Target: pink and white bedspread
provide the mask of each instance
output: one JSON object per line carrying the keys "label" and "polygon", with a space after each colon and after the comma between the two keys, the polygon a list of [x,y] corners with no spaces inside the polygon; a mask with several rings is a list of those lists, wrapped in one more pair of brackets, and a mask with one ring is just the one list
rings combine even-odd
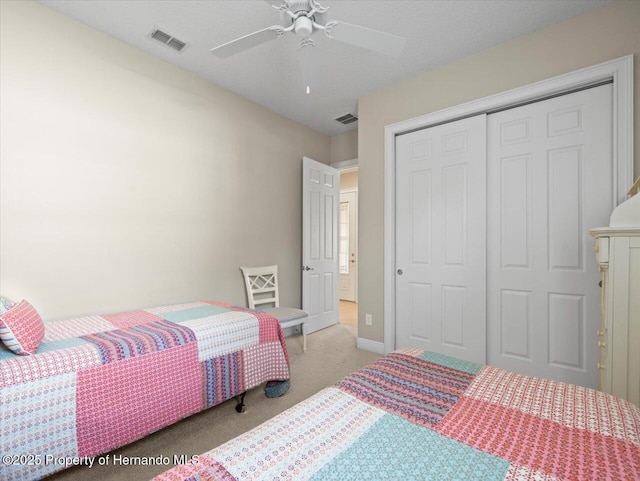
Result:
{"label": "pink and white bedspread", "polygon": [[0,480],[34,480],[61,469],[59,464],[46,461],[55,458],[95,456],[127,444],[190,415],[231,398],[266,381],[289,380],[289,364],[283,332],[277,319],[266,314],[216,302],[196,302],[121,313],[86,317],[45,323],[45,339],[34,356],[17,356],[5,349],[0,349],[0,455]]}
{"label": "pink and white bedspread", "polygon": [[197,463],[179,465],[156,477],[154,481],[207,480],[231,481],[242,480],[462,480],[501,481],[640,480],[640,409],[631,403],[597,391],[553,381],[523,376],[499,369],[418,350],[405,350],[390,354],[254,429],[200,456]]}

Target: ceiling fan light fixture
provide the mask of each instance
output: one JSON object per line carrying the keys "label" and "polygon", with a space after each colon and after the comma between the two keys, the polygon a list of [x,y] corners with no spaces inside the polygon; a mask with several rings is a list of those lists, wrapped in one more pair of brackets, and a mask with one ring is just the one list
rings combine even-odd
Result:
{"label": "ceiling fan light fixture", "polygon": [[307,17],[303,15],[295,19],[295,25],[294,30],[296,34],[302,37],[306,37],[310,36],[313,31],[313,25],[312,20]]}

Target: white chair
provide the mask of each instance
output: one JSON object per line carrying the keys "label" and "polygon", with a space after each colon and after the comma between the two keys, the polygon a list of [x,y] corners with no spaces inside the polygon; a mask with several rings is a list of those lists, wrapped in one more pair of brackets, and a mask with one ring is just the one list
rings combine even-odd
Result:
{"label": "white chair", "polygon": [[[249,308],[261,311],[269,314],[277,318],[283,329],[300,325],[303,338],[303,351],[307,350],[306,341],[305,323],[308,317],[307,313],[300,309],[280,306],[277,275],[278,271],[278,265],[258,267],[240,267],[244,277],[248,300]],[[265,304],[272,307],[265,306]]]}

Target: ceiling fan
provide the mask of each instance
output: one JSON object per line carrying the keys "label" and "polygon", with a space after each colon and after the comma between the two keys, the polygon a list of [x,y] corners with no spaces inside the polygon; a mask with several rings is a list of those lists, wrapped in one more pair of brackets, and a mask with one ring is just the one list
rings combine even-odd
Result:
{"label": "ceiling fan", "polygon": [[329,21],[327,13],[330,7],[323,7],[315,0],[264,0],[281,12],[282,25],[274,25],[231,41],[210,50],[218,57],[226,58],[263,43],[283,36],[288,32],[302,37],[298,47],[302,49],[315,44],[311,36],[318,31],[323,31],[328,38],[391,56],[398,56],[402,51],[406,42],[405,38],[364,27],[340,21]]}

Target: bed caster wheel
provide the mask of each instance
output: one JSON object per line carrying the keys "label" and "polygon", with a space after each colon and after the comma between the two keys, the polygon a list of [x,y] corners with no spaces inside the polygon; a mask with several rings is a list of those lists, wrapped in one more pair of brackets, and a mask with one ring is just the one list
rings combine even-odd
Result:
{"label": "bed caster wheel", "polygon": [[245,399],[246,391],[241,394],[237,404],[235,408],[238,413],[240,413],[245,412],[246,406],[245,408],[244,399]]}

